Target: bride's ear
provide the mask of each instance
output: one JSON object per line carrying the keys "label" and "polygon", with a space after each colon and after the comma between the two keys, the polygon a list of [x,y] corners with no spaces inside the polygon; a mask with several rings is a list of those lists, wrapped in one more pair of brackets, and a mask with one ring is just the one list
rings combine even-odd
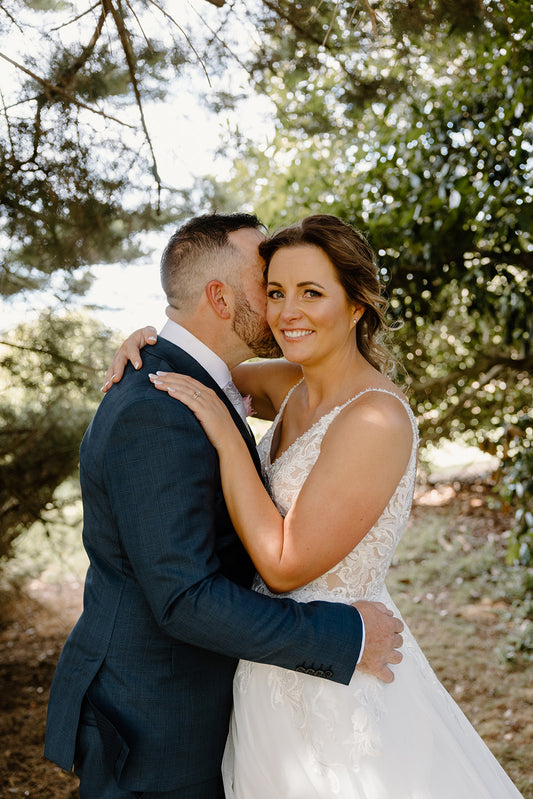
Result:
{"label": "bride's ear", "polygon": [[353,308],[353,313],[352,320],[353,324],[357,324],[357,323],[361,318],[363,315],[365,311],[365,307],[362,305],[355,305]]}
{"label": "bride's ear", "polygon": [[209,303],[216,315],[222,319],[228,319],[231,315],[231,299],[230,295],[231,289],[221,281],[217,280],[212,280],[206,285],[205,290],[206,296]]}

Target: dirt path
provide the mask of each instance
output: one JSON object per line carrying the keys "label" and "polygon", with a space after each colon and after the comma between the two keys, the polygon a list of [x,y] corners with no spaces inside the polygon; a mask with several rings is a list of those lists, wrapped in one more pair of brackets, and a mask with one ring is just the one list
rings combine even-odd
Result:
{"label": "dirt path", "polygon": [[[480,540],[490,537],[502,560],[506,520],[489,510],[476,494],[456,496],[451,491],[450,500],[431,502],[429,495],[414,507],[411,541],[393,568],[391,591],[440,678],[482,735],[522,791],[525,799],[533,799],[533,692],[532,669],[524,666],[509,668],[497,654],[498,645],[507,633],[510,623],[501,599],[490,595],[477,576],[467,600],[453,588],[464,589],[463,578],[452,577],[457,564],[456,536],[470,569],[485,549],[476,549]],[[48,691],[58,657],[65,638],[80,612],[82,586],[74,581],[52,586],[35,580],[3,610],[4,626],[0,631],[0,799],[27,797],[34,799],[76,799],[77,780],[43,759],[42,753]],[[417,537],[429,528],[430,524],[439,523],[439,551],[431,538],[417,545]],[[483,576],[483,564],[475,566]]]}
{"label": "dirt path", "polygon": [[7,614],[10,622],[0,634],[0,787],[0,799],[27,797],[34,799],[74,799],[78,796],[76,779],[44,759],[42,755],[48,692],[58,658],[65,638],[81,611],[82,586],[76,582],[66,582],[52,587],[33,580],[20,596],[13,599]]}

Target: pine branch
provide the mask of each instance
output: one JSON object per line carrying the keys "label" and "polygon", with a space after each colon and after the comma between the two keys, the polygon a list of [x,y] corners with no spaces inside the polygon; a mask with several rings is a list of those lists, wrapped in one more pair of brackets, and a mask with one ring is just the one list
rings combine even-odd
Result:
{"label": "pine branch", "polygon": [[366,7],[371,21],[373,34],[376,36],[378,35],[377,23],[376,18],[376,14],[370,4],[369,0],[363,0],[364,4]]}
{"label": "pine branch", "polygon": [[101,6],[100,0],[96,0],[98,1],[81,13],[66,22],[59,25],[50,29],[51,33],[62,29],[73,23],[78,21],[90,13],[97,8]]}
{"label": "pine branch", "polygon": [[158,191],[158,212],[160,207],[160,197],[162,182],[158,172],[157,162],[151,138],[146,123],[141,95],[135,69],[135,59],[130,39],[129,33],[124,23],[122,16],[112,0],[102,0],[104,8],[112,15],[123,49],[133,90],[140,115],[141,123],[150,151],[152,158],[152,173],[157,185]]}
{"label": "pine branch", "polygon": [[94,367],[82,362],[65,357],[55,351],[40,347],[25,346],[4,340],[0,340],[0,345],[17,349],[21,351],[32,352],[41,355],[48,355],[58,362],[66,365],[70,367],[75,367],[83,369],[88,373],[93,373],[98,370]]}
{"label": "pine branch", "polygon": [[55,93],[61,95],[71,103],[90,112],[129,128],[135,127],[86,104],[80,101],[69,92],[61,87],[54,84],[39,76],[21,64],[20,64],[0,51],[0,57],[26,74],[46,89],[48,93],[47,98],[52,99]]}
{"label": "pine branch", "polygon": [[157,8],[159,12],[163,14],[182,34],[196,56],[206,76],[209,85],[211,88],[211,83],[207,69],[203,60],[195,48],[192,42],[186,32],[172,16],[154,0],[149,0],[149,2]]}
{"label": "pine branch", "polygon": [[23,32],[23,30],[16,20],[14,16],[7,10],[3,4],[0,4],[0,8],[6,15],[15,26],[22,32]]}

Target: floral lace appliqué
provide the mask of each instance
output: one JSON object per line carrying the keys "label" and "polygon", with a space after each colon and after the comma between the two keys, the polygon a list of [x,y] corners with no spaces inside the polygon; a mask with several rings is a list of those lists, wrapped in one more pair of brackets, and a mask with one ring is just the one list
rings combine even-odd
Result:
{"label": "floral lace appliqu\u00e9", "polygon": [[[376,523],[354,550],[338,564],[312,582],[285,595],[302,602],[321,600],[349,603],[362,599],[390,601],[385,585],[385,578],[396,547],[407,526],[415,483],[418,434],[415,418],[410,408],[398,395],[383,389],[368,389],[394,395],[404,406],[414,429],[411,456],[405,472],[387,506]],[[272,705],[282,704],[291,708],[293,723],[300,728],[313,754],[317,769],[335,781],[334,764],[326,751],[329,735],[337,723],[338,693],[332,702],[328,702],[328,682],[303,674],[272,667],[269,678]],[[260,443],[259,450],[264,476],[271,496],[281,514],[285,515],[295,501],[302,486],[320,454],[321,443],[332,421],[350,403],[366,392],[362,392],[346,403],[335,408],[315,423],[271,464],[270,457],[272,437],[290,394],[286,398],[275,421]],[[373,677],[356,671],[349,687],[353,709],[350,728],[344,744],[348,749],[352,768],[357,769],[361,758],[380,751],[379,722],[385,710],[383,684]],[[241,663],[237,674],[238,688],[244,692],[254,664]],[[253,588],[260,593],[272,595],[260,577],[256,577]]]}

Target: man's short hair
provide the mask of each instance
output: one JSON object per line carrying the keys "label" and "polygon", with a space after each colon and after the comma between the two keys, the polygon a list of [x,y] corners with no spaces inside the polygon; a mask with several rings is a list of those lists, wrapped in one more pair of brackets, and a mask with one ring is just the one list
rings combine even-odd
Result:
{"label": "man's short hair", "polygon": [[264,227],[256,215],[244,213],[222,214],[215,213],[198,216],[187,222],[172,235],[162,255],[160,269],[162,285],[170,305],[179,309],[190,309],[197,302],[201,292],[208,281],[214,279],[219,279],[234,285],[239,285],[239,277],[236,260],[238,252],[228,237],[229,233],[245,228],[263,229]]}

